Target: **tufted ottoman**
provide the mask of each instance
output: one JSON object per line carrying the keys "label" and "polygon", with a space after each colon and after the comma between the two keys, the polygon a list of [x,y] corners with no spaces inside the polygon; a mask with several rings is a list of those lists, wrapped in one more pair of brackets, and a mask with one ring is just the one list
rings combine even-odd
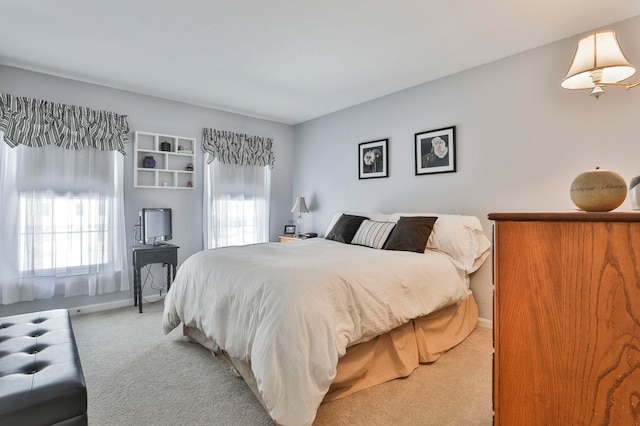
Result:
{"label": "tufted ottoman", "polygon": [[61,309],[4,317],[0,317],[0,425],[87,425],[87,396],[85,383],[68,311]]}

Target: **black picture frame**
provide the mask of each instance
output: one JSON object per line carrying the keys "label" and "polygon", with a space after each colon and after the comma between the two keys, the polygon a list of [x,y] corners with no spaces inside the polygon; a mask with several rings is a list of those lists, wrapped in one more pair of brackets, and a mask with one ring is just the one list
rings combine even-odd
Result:
{"label": "black picture frame", "polygon": [[388,138],[374,141],[360,143],[358,146],[358,160],[359,164],[358,171],[358,175],[359,179],[383,178],[389,177],[389,172],[388,161],[389,157],[388,144]]}
{"label": "black picture frame", "polygon": [[415,133],[415,175],[456,172],[456,153],[455,126]]}
{"label": "black picture frame", "polygon": [[284,235],[295,235],[296,231],[296,225],[285,225],[284,228]]}

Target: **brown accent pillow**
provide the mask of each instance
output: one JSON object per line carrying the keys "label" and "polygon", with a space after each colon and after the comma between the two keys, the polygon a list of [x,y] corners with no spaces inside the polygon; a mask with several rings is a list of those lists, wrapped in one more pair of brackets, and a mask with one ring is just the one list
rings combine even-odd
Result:
{"label": "brown accent pillow", "polygon": [[413,252],[424,253],[427,242],[435,224],[437,217],[427,217],[423,216],[407,217],[401,216],[382,249],[388,250],[409,251]]}
{"label": "brown accent pillow", "polygon": [[342,214],[329,233],[324,237],[327,239],[349,244],[350,244],[353,238],[360,226],[362,222],[369,218],[361,216]]}

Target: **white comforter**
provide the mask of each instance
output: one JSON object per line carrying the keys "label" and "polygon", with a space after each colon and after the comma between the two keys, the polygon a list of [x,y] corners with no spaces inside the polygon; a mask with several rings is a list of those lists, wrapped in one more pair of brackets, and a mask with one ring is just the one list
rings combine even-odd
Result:
{"label": "white comforter", "polygon": [[307,425],[312,423],[321,402],[336,374],[338,358],[344,355],[347,347],[371,338],[468,296],[468,278],[464,272],[456,268],[445,254],[433,251],[423,254],[372,249],[317,238],[293,243],[275,243],[207,250],[193,255],[183,263],[166,297],[163,318],[164,333],[168,333],[182,322],[185,326],[197,328],[231,356],[250,362],[259,390],[272,418],[281,425]]}

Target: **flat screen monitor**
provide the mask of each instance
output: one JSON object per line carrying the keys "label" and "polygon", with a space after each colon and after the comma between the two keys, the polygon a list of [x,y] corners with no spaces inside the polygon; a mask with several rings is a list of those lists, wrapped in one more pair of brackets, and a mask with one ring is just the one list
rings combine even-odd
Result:
{"label": "flat screen monitor", "polygon": [[141,244],[158,245],[166,242],[172,239],[172,212],[170,208],[145,208],[140,211],[141,237]]}

